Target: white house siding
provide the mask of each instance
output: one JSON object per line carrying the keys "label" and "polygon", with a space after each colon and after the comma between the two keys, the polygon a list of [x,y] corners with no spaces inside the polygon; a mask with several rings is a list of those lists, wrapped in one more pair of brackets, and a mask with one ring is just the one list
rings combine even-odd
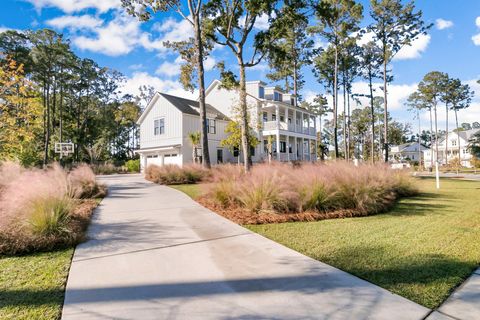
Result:
{"label": "white house siding", "polygon": [[[158,99],[143,120],[142,124],[140,126],[140,145],[142,149],[154,147],[177,145],[182,143],[182,113],[168,101],[161,96]],[[165,133],[160,135],[154,135],[154,119],[165,118]]]}
{"label": "white house siding", "polygon": [[[223,162],[234,162],[235,160],[232,154],[225,148],[220,146],[220,142],[227,137],[225,130],[228,121],[216,119],[216,134],[208,134],[209,146],[209,150],[210,160],[212,164],[218,164],[217,153],[218,148],[223,150]],[[193,162],[192,155],[192,146],[188,137],[188,134],[192,132],[198,132],[201,130],[200,125],[199,116],[184,114],[183,119],[184,136],[182,145],[182,149],[183,163],[189,163]]]}

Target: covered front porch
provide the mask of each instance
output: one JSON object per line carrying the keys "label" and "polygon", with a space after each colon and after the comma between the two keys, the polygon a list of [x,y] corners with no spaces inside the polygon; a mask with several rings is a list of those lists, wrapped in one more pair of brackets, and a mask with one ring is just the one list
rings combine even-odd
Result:
{"label": "covered front porch", "polygon": [[[270,135],[270,141],[272,142],[271,153],[272,160],[283,161],[316,161],[317,147],[316,140],[300,137],[285,135],[279,134],[281,135]],[[267,160],[269,155],[269,136],[264,134],[262,144],[265,160]]]}

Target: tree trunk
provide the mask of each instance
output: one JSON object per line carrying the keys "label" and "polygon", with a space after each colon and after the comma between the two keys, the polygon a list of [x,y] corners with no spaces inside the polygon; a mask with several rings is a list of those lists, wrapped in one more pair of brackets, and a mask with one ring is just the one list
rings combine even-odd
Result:
{"label": "tree trunk", "polygon": [[460,137],[458,131],[459,126],[458,125],[458,119],[457,108],[454,107],[455,113],[455,117],[457,132],[457,137],[458,151],[459,163],[457,165],[457,174],[459,173],[459,169],[461,164],[461,152],[460,141]]}
{"label": "tree trunk", "polygon": [[[389,155],[388,132],[388,114],[387,93],[387,60],[388,59],[384,58],[383,69],[384,94],[384,150],[385,154],[384,161],[387,163],[389,159]],[[383,56],[385,57],[386,55]]]}
{"label": "tree trunk", "polygon": [[[352,154],[351,148],[350,150],[351,144],[350,124],[350,95],[351,93],[349,87],[349,83],[347,83],[347,126],[346,130],[347,128],[346,134],[347,132],[347,149],[348,155],[347,159],[350,159],[350,155]],[[348,78],[348,71],[347,73],[347,80]],[[355,145],[354,148],[355,150]]]}
{"label": "tree trunk", "polygon": [[448,111],[448,104],[445,104],[446,110],[446,129],[445,146],[445,164],[448,165],[448,135],[449,125],[448,120],[449,122]]}
{"label": "tree trunk", "polygon": [[440,187],[439,176],[439,172],[438,149],[438,136],[437,117],[437,107],[435,103],[434,107],[435,127],[435,149],[436,155],[435,160],[436,180],[436,186],[438,190]]}
{"label": "tree trunk", "polygon": [[343,130],[344,150],[344,157],[347,162],[349,159],[348,149],[347,132],[347,121],[346,117],[347,113],[346,98],[346,83],[344,79],[342,86],[343,84],[343,100],[344,98],[343,105]]}
{"label": "tree trunk", "polygon": [[334,74],[334,78],[333,99],[333,109],[334,131],[334,141],[335,155],[335,159],[338,159],[339,155],[338,140],[338,134],[337,117],[338,109],[337,111],[338,85],[338,49],[336,44],[335,46],[335,53]]}
{"label": "tree trunk", "polygon": [[201,127],[201,135],[202,157],[202,163],[205,168],[210,168],[211,164],[209,154],[208,136],[207,127],[206,111],[205,94],[204,68],[203,63],[203,46],[201,36],[200,21],[200,17],[198,15],[194,15],[193,20],[194,24],[195,40],[195,45],[197,53],[197,70],[198,76],[199,98],[199,108]]}
{"label": "tree trunk", "polygon": [[44,158],[44,164],[45,166],[48,162],[48,158],[50,137],[50,112],[49,93],[49,86],[47,83],[46,98],[46,125],[45,146],[44,153],[45,151]]}
{"label": "tree trunk", "polygon": [[430,155],[431,161],[431,168],[433,169],[433,134],[433,122],[432,113],[432,109],[430,106],[429,110],[430,120],[430,143],[431,157]]}
{"label": "tree trunk", "polygon": [[[241,138],[242,148],[244,160],[244,168],[245,172],[249,172],[251,163],[250,154],[248,136],[248,116],[247,103],[246,80],[245,67],[242,56],[241,50],[238,55],[238,62],[240,69],[240,81],[239,85],[240,95],[240,101],[241,123]],[[276,147],[279,148],[279,146]]]}
{"label": "tree trunk", "polygon": [[370,70],[369,75],[369,82],[370,96],[371,116],[371,131],[372,129],[371,136],[371,161],[373,165],[375,162],[375,119],[374,100],[373,93],[372,74]]}

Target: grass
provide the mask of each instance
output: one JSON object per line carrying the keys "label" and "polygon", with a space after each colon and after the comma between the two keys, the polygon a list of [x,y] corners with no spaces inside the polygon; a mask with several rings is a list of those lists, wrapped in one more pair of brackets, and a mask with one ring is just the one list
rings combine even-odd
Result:
{"label": "grass", "polygon": [[10,257],[0,257],[0,319],[59,319],[61,314],[61,310],[63,303],[65,286],[71,259],[73,253],[73,249],[66,249],[57,251],[20,256]]}
{"label": "grass", "polygon": [[480,183],[474,182],[442,179],[442,188],[439,193],[435,189],[433,179],[418,179],[421,192],[419,196],[402,200],[388,213],[368,217],[326,220],[315,222],[303,222],[246,226],[254,231],[315,259],[319,260],[358,276],[427,307],[434,308],[444,301],[455,287],[462,283],[480,263],[480,207],[479,203]]}
{"label": "grass", "polygon": [[197,199],[202,193],[198,184],[180,184],[178,185],[169,185],[169,187],[176,189],[184,193],[193,199]]}

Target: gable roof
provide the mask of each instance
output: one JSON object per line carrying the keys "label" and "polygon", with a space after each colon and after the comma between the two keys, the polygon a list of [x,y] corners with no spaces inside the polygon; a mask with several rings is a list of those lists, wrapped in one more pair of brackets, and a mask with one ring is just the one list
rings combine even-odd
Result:
{"label": "gable roof", "polygon": [[[188,114],[198,116],[200,115],[198,111],[199,107],[199,102],[194,100],[187,99],[163,93],[157,92],[152,98],[143,112],[137,121],[137,124],[140,124],[160,97],[162,97],[172,104],[176,108],[183,114]],[[217,119],[226,120],[228,122],[229,118],[215,108],[208,104],[206,104],[206,112],[209,114],[215,114]]]}

